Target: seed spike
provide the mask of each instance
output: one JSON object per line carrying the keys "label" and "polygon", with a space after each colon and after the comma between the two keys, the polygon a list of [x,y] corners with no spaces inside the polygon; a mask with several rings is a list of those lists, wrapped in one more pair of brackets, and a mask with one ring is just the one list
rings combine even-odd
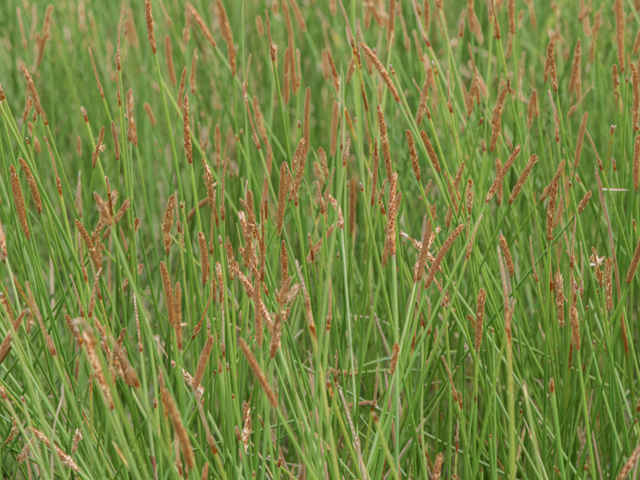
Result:
{"label": "seed spike", "polygon": [[391,78],[381,62],[373,51],[365,44],[361,41],[360,45],[365,54],[377,69],[390,92],[394,98],[395,101],[399,103],[400,99],[398,92]]}
{"label": "seed spike", "polygon": [[443,259],[447,252],[453,244],[457,238],[462,232],[464,228],[464,224],[461,224],[451,233],[445,242],[441,247],[437,254],[433,263],[429,271],[425,284],[425,288],[429,287],[433,281]]}
{"label": "seed spike", "polygon": [[37,210],[40,215],[42,212],[42,202],[35,178],[26,162],[23,158],[19,158],[19,162],[27,180],[32,197]]}
{"label": "seed spike", "polygon": [[249,347],[243,338],[239,338],[238,343],[253,373],[266,395],[273,408],[278,409],[278,398],[271,388],[265,375]]}
{"label": "seed spike", "polygon": [[485,289],[481,288],[478,295],[477,300],[477,307],[475,323],[475,344],[474,344],[476,352],[479,352],[482,342],[483,324],[484,310],[486,298],[487,293]]}
{"label": "seed spike", "polygon": [[625,38],[625,20],[624,9],[622,0],[615,0],[614,9],[616,25],[616,33],[615,37],[617,45],[619,67],[621,72],[624,72],[625,64],[625,48],[624,44]]}
{"label": "seed spike", "polygon": [[185,17],[189,19],[189,20],[193,19],[198,26],[201,32],[209,42],[214,49],[216,47],[216,43],[209,29],[204,21],[200,15],[190,2],[185,3]]}
{"label": "seed spike", "polygon": [[521,174],[509,198],[508,204],[510,204],[514,202],[519,194],[531,171],[537,162],[539,156],[533,154],[529,159],[525,168]]}
{"label": "seed spike", "polygon": [[146,20],[148,37],[153,54],[156,55],[157,51],[156,50],[156,46],[155,33],[154,29],[153,20],[152,7],[151,0],[145,0],[145,16]]}
{"label": "seed spike", "polygon": [[586,126],[588,118],[588,112],[585,112],[583,115],[578,132],[578,135],[574,160],[573,171],[576,172],[578,167],[583,144],[584,136],[586,130]]}
{"label": "seed spike", "polygon": [[20,184],[15,168],[12,164],[10,167],[11,183],[11,187],[15,206],[21,226],[27,240],[30,240],[30,232],[28,224],[25,203]]}
{"label": "seed spike", "polygon": [[433,166],[437,173],[441,173],[441,169],[438,157],[425,131],[421,129],[420,134],[421,138],[424,144]]}

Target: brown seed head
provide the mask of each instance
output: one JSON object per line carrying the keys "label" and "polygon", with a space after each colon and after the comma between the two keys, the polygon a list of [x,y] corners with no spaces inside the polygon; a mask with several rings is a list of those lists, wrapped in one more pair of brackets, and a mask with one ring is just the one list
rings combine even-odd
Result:
{"label": "brown seed head", "polygon": [[151,47],[152,51],[155,56],[156,53],[156,45],[155,34],[154,30],[152,9],[151,0],[145,0],[145,14],[147,27],[148,37]]}
{"label": "brown seed head", "polygon": [[558,321],[560,327],[564,327],[564,302],[565,298],[564,296],[563,277],[559,269],[555,275],[554,283],[555,291],[555,299],[557,311]]}
{"label": "brown seed head", "polygon": [[266,395],[273,408],[278,408],[278,398],[271,388],[265,375],[246,342],[243,338],[239,338],[238,342],[241,350],[247,360],[254,376],[258,381]]}
{"label": "brown seed head", "polygon": [[638,458],[640,458],[640,443],[635,449],[621,470],[619,476],[618,474],[617,480],[625,480],[638,461]]}
{"label": "brown seed head", "polygon": [[634,252],[629,268],[626,279],[626,283],[629,284],[631,283],[640,262],[640,239],[639,239]]}
{"label": "brown seed head", "polygon": [[91,47],[88,47],[88,49],[90,56],[93,69],[97,84],[99,92],[102,98],[104,99],[105,97],[102,85],[101,85],[97,70],[92,52]]}
{"label": "brown seed head", "polygon": [[398,92],[389,75],[384,67],[373,51],[365,44],[361,42],[360,46],[368,58],[374,65],[380,74],[387,87],[391,93],[394,98],[395,102],[400,102],[400,98]]}
{"label": "brown seed head", "polygon": [[104,126],[102,126],[100,131],[98,139],[96,143],[96,148],[92,155],[92,165],[95,169],[99,155],[104,149],[103,143],[104,139],[104,130],[105,130]]}
{"label": "brown seed head", "polygon": [[442,472],[442,466],[444,462],[444,457],[442,453],[440,453],[442,452],[438,453],[434,462],[432,477],[431,476],[432,480],[440,480]]}
{"label": "brown seed head", "polygon": [[534,88],[529,98],[528,104],[527,117],[527,124],[529,129],[533,128],[532,127],[533,121],[534,116],[539,118],[538,103],[538,99],[537,92]]}
{"label": "brown seed head", "polygon": [[588,118],[588,112],[585,112],[583,115],[578,132],[578,135],[574,160],[573,170],[576,172],[580,159],[586,126]]}
{"label": "brown seed head", "polygon": [[356,182],[353,176],[350,181],[350,186],[349,209],[349,232],[352,237],[355,232],[356,210]]}
{"label": "brown seed head", "polygon": [[606,310],[610,313],[613,309],[612,281],[612,258],[605,258],[605,269],[604,273],[605,289]]}
{"label": "brown seed head", "polygon": [[195,95],[196,89],[196,68],[198,56],[197,55],[197,48],[195,48],[192,55],[191,66],[189,78],[191,93]]}
{"label": "brown seed head", "polygon": [[620,71],[624,73],[625,63],[625,48],[624,44],[625,38],[625,24],[626,22],[622,0],[615,0],[614,9],[616,24],[616,39],[618,54],[618,60]]}
{"label": "brown seed head", "polygon": [[[270,55],[272,63],[276,63],[276,47],[272,40],[271,30],[270,25],[269,17],[267,9],[265,9],[265,14],[269,44],[270,48]],[[274,5],[276,5],[275,2]]]}
{"label": "brown seed head", "polygon": [[414,283],[417,283],[422,277],[423,272],[426,265],[430,243],[431,234],[432,230],[432,225],[430,221],[427,221],[425,230],[424,230],[422,238],[420,251],[418,260],[414,268]]}
{"label": "brown seed head", "polygon": [[491,199],[496,193],[502,185],[502,182],[508,171],[511,167],[515,161],[521,150],[521,146],[517,145],[512,152],[510,156],[504,166],[500,168],[486,196],[485,203],[488,203]]}
{"label": "brown seed head", "polygon": [[15,206],[22,229],[28,241],[30,238],[30,233],[27,218],[26,208],[21,188],[19,179],[17,175],[15,167],[12,165],[10,166],[11,186]]}
{"label": "brown seed head", "polygon": [[437,154],[436,153],[425,131],[421,129],[420,134],[421,138],[429,156],[432,164],[438,174],[441,172],[441,169]]}
{"label": "brown seed head", "polygon": [[557,76],[555,59],[554,55],[555,43],[555,38],[552,38],[547,47],[547,51],[545,64],[544,69],[544,81],[546,82],[550,75],[553,88],[556,93],[558,92]]}
{"label": "brown seed head", "polygon": [[528,176],[535,165],[537,163],[538,157],[537,155],[533,154],[528,161],[515,186],[509,198],[508,204],[513,203],[516,199],[525,183]]}
{"label": "brown seed head", "polygon": [[277,212],[277,227],[276,232],[279,237],[282,233],[287,194],[289,191],[289,178],[287,172],[287,165],[285,160],[281,165],[280,172],[280,179],[278,199]]}
{"label": "brown seed head", "polygon": [[578,316],[578,312],[576,306],[571,306],[570,311],[570,318],[572,333],[572,342],[574,349],[579,350],[580,348],[580,336]]}
{"label": "brown seed head", "polygon": [[97,342],[97,340],[85,330],[82,334],[84,344],[86,348],[89,361],[93,375],[93,378],[98,382],[104,397],[105,401],[111,410],[115,408],[110,390],[105,378],[103,369],[94,347]]}
{"label": "brown seed head", "polygon": [[406,134],[409,147],[409,153],[413,170],[417,180],[420,181],[421,177],[420,172],[420,168],[414,140],[413,135],[409,129],[407,129]]}
{"label": "brown seed head", "polygon": [[513,278],[515,274],[515,269],[512,257],[507,243],[505,237],[501,232],[499,239],[501,250],[504,256],[510,276]]}
{"label": "brown seed head", "polygon": [[23,158],[19,158],[19,161],[28,183],[34,203],[39,214],[43,213],[42,212],[42,202],[35,178],[26,162]]}
{"label": "brown seed head", "polygon": [[124,19],[125,9],[122,9],[119,21],[118,27],[117,46],[115,58],[117,71],[120,72],[121,70],[121,49],[120,51],[121,40],[122,24]]}
{"label": "brown seed head", "polygon": [[164,385],[164,381],[161,381],[161,385],[160,389],[163,407],[165,408],[165,413],[170,419],[174,428],[175,435],[177,439],[177,444],[180,448],[181,453],[186,465],[186,470],[192,470],[195,466],[194,458],[192,448],[187,431],[184,426],[180,417],[180,414],[169,391]]}
{"label": "brown seed head", "polygon": [[173,225],[176,197],[172,194],[168,199],[164,217],[163,228],[164,245],[166,254],[170,254],[169,253],[171,246],[171,242],[170,233]]}
{"label": "brown seed head", "polygon": [[392,375],[394,374],[397,366],[398,358],[400,349],[399,344],[397,341],[393,346],[392,352],[392,356],[390,361],[389,374]]}
{"label": "brown seed head", "polygon": [[201,382],[204,375],[205,371],[210,355],[213,345],[213,336],[209,335],[202,351],[199,358],[196,370],[194,377],[194,389],[197,389]]}
{"label": "brown seed head", "polygon": [[481,288],[478,295],[477,300],[477,310],[475,324],[475,348],[476,352],[479,352],[482,343],[483,323],[484,310],[486,298],[486,289]]}
{"label": "brown seed head", "polygon": [[570,92],[575,91],[577,99],[580,99],[582,95],[581,65],[581,41],[582,40],[578,39],[574,50],[574,54],[571,73],[568,90]]}
{"label": "brown seed head", "polygon": [[171,39],[168,33],[165,38],[165,60],[166,62],[170,80],[172,85],[175,86],[177,82],[172,54],[172,48]]}
{"label": "brown seed head", "polygon": [[295,177],[291,189],[291,198],[293,198],[296,206],[298,205],[298,192],[304,175],[308,149],[308,145],[307,145],[304,137],[302,137],[294,154],[292,161],[292,167],[295,171]]}
{"label": "brown seed head", "polygon": [[187,2],[185,5],[185,17],[187,17],[191,20],[192,19],[195,21],[202,33],[209,42],[214,49],[216,47],[216,43],[209,29],[204,21],[196,10],[191,3]]}
{"label": "brown seed head", "polygon": [[123,374],[123,378],[128,386],[135,388],[140,388],[141,385],[139,379],[135,370],[128,358],[128,357],[122,346],[116,345],[114,348],[114,354],[118,361],[122,370]]}
{"label": "brown seed head", "polygon": [[451,233],[447,239],[438,252],[430,269],[425,283],[425,288],[429,287],[433,281],[443,259],[447,252],[464,229],[464,224],[461,224]]}
{"label": "brown seed head", "polygon": [[555,180],[552,185],[549,194],[549,202],[547,208],[547,220],[546,224],[547,230],[547,239],[550,243],[553,239],[553,231],[555,215],[559,180]]}
{"label": "brown seed head", "polygon": [[497,105],[493,112],[491,125],[492,129],[492,134],[491,136],[489,149],[492,153],[494,151],[497,144],[497,142],[501,129],[502,105]]}
{"label": "brown seed head", "polygon": [[216,7],[216,11],[221,32],[227,46],[228,54],[228,60],[232,76],[235,76],[236,72],[236,55],[233,39],[232,32],[224,6],[221,0],[217,0]]}
{"label": "brown seed head", "polygon": [[[156,125],[156,119],[151,107],[148,103],[144,103],[144,105],[143,106],[146,112],[153,127],[157,126]],[[112,125],[112,129],[113,131],[113,127]]]}
{"label": "brown seed head", "polygon": [[563,159],[558,166],[554,175],[551,181],[547,187],[543,191],[539,199],[540,202],[544,201],[549,195],[554,185],[561,177],[564,171],[565,167],[565,160]]}
{"label": "brown seed head", "polygon": [[634,148],[633,165],[633,180],[634,190],[638,191],[640,184],[640,135],[638,135],[635,140]]}
{"label": "brown seed head", "polygon": [[585,193],[579,204],[577,210],[579,216],[584,210],[589,202],[592,195],[592,191],[590,190]]}
{"label": "brown seed head", "polygon": [[[32,78],[25,65],[23,63],[20,67],[24,77],[27,84],[27,89],[33,99],[35,110],[36,115],[41,115],[46,126],[48,126],[48,122],[44,111],[40,103],[39,97],[37,92]],[[89,121],[86,118],[86,113],[85,116],[85,121]]]}
{"label": "brown seed head", "polygon": [[371,206],[373,206],[377,197],[377,184],[379,164],[379,157],[377,141],[378,140],[374,139],[374,146],[372,154],[373,160],[372,159],[371,184]]}
{"label": "brown seed head", "polygon": [[189,100],[188,95],[189,94],[185,93],[184,98],[182,110],[183,110],[183,136],[185,152],[187,157],[188,163],[191,165],[193,162],[193,157],[191,135],[190,129],[189,108]]}
{"label": "brown seed head", "polygon": [[200,253],[201,260],[202,280],[203,285],[207,284],[209,278],[210,268],[207,243],[203,232],[198,232],[198,238]]}

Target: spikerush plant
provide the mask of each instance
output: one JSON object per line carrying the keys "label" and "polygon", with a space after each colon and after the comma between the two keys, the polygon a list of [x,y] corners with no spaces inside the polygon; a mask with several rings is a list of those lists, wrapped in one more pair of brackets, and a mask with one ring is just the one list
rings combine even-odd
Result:
{"label": "spikerush plant", "polygon": [[46,2],[5,0],[0,11],[0,473],[6,478],[425,478],[620,478],[637,474],[640,367],[637,358],[640,273],[638,166],[638,2],[464,1],[227,1]]}

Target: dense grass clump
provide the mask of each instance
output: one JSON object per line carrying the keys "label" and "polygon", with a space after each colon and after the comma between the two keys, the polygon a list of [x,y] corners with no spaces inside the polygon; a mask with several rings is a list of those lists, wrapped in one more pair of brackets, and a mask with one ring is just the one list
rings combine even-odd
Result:
{"label": "dense grass clump", "polygon": [[2,0],[0,7],[0,473],[3,478],[289,478],[310,479],[637,478],[640,453],[640,365],[638,361],[640,294],[640,191],[640,2],[629,0],[324,0],[126,0],[119,2],[91,0]]}

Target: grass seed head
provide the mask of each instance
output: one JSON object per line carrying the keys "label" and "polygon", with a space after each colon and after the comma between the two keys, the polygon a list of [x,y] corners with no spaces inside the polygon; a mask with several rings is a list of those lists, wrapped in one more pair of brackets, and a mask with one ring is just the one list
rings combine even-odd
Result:
{"label": "grass seed head", "polygon": [[580,215],[584,210],[588,204],[590,200],[592,195],[592,191],[590,190],[585,193],[585,194],[579,203],[578,207],[577,208],[578,215]]}
{"label": "grass seed head", "polygon": [[477,300],[477,307],[475,323],[475,344],[474,344],[476,352],[479,352],[482,342],[483,326],[483,322],[485,303],[487,294],[485,289],[481,288],[478,295]]}
{"label": "grass seed head", "polygon": [[[617,480],[625,480],[638,461],[640,457],[640,443],[632,453],[622,468],[619,475],[618,474]],[[615,4],[620,3],[620,0]]]}
{"label": "grass seed head", "polygon": [[391,78],[381,62],[373,51],[365,44],[361,42],[360,46],[369,60],[370,60],[378,71],[387,87],[392,95],[395,101],[400,103],[400,98],[397,90]]}
{"label": "grass seed head", "polygon": [[111,132],[114,143],[114,150],[116,161],[120,161],[120,149],[119,144],[118,135],[115,123],[113,120],[111,123]]}
{"label": "grass seed head", "polygon": [[213,336],[209,335],[206,342],[204,347],[201,352],[194,377],[194,388],[196,389],[200,385],[205,372],[208,361],[213,347],[213,343],[214,339]]}
{"label": "grass seed head", "polygon": [[613,305],[612,282],[612,258],[606,258],[605,261],[604,279],[605,287],[605,303],[607,311],[610,312],[613,310]]}
{"label": "grass seed head", "polygon": [[548,44],[547,48],[545,64],[544,69],[544,81],[546,82],[550,76],[553,88],[556,93],[558,92],[558,87],[556,65],[554,53],[555,47],[555,38],[552,38]]}
{"label": "grass seed head", "polygon": [[464,228],[464,224],[461,224],[452,232],[441,247],[437,254],[433,263],[429,271],[425,284],[425,288],[429,287],[433,281],[443,259],[447,252],[451,247],[457,238],[462,232]]}
{"label": "grass seed head", "polygon": [[15,168],[12,164],[10,167],[11,187],[14,203],[23,232],[28,241],[31,237],[27,218],[27,212],[20,184]]}
{"label": "grass seed head", "polygon": [[273,408],[278,409],[278,398],[271,388],[265,375],[249,347],[243,338],[239,338],[238,342],[241,350],[245,357],[253,373],[266,395]]}
{"label": "grass seed head", "polygon": [[153,54],[156,55],[156,46],[155,33],[154,29],[153,20],[152,7],[151,0],[145,0],[145,15],[147,27],[147,34]]}
{"label": "grass seed head", "polygon": [[538,118],[539,116],[537,91],[534,88],[531,94],[530,94],[528,102],[527,117],[527,124],[529,131],[532,127],[534,117]]}
{"label": "grass seed head", "polygon": [[500,246],[509,272],[509,275],[513,278],[515,274],[515,269],[512,257],[507,243],[505,238],[502,232],[499,237]]}
{"label": "grass seed head", "polygon": [[352,237],[355,233],[356,211],[356,182],[354,176],[350,180],[349,212],[349,232]]}
{"label": "grass seed head", "polygon": [[190,2],[185,3],[185,16],[188,16],[189,20],[193,20],[199,28],[201,32],[214,49],[216,47],[216,43],[210,31],[205,22],[197,11]]}
{"label": "grass seed head", "polygon": [[586,126],[588,118],[588,112],[585,112],[583,115],[578,132],[578,135],[574,160],[573,171],[576,172],[579,164],[582,148]]}
{"label": "grass seed head", "polygon": [[429,157],[433,166],[437,173],[441,173],[441,169],[438,157],[425,131],[421,129],[420,134],[421,138],[426,149]]}
{"label": "grass seed head", "polygon": [[635,191],[638,191],[640,184],[640,135],[637,135],[635,141],[634,147],[633,164],[633,186]]}
{"label": "grass seed head", "polygon": [[40,215],[42,212],[42,202],[35,178],[28,165],[23,158],[19,158],[19,162],[27,180],[32,197],[37,210]]}
{"label": "grass seed head", "polygon": [[516,184],[513,189],[508,202],[510,204],[514,202],[519,194],[531,171],[537,162],[538,156],[534,154],[529,158],[527,163]]}
{"label": "grass seed head", "polygon": [[172,45],[170,36],[167,34],[165,37],[165,59],[167,67],[169,74],[169,78],[172,85],[175,86],[177,83],[172,53]]}
{"label": "grass seed head", "polygon": [[614,8],[616,27],[616,33],[615,38],[617,45],[619,67],[621,72],[624,72],[625,64],[625,25],[626,21],[624,13],[623,0],[615,0]]}
{"label": "grass seed head", "polygon": [[569,93],[575,91],[576,97],[578,99],[580,99],[582,95],[581,63],[581,41],[582,40],[578,39],[574,50],[574,54],[571,73],[568,89]]}
{"label": "grass seed head", "polygon": [[389,374],[392,375],[394,374],[397,366],[398,359],[400,348],[399,344],[397,341],[393,346],[391,359],[390,361]]}
{"label": "grass seed head", "polygon": [[634,252],[629,268],[626,279],[626,283],[629,284],[632,282],[634,276],[640,262],[640,239],[639,239],[634,251]]}
{"label": "grass seed head", "polygon": [[413,135],[409,129],[406,130],[406,135],[409,147],[409,153],[414,174],[417,180],[420,181],[421,177],[420,172],[420,168],[414,140]]}
{"label": "grass seed head", "polygon": [[216,12],[218,19],[218,23],[224,40],[227,45],[228,55],[228,60],[232,76],[235,76],[236,72],[236,53],[233,41],[232,30],[223,4],[221,0],[217,0],[216,5]]}
{"label": "grass seed head", "polygon": [[99,76],[96,67],[94,59],[92,52],[91,47],[87,47],[90,55],[92,65],[98,88],[98,90],[102,98],[104,99],[105,97],[103,88],[100,82]]}
{"label": "grass seed head", "polygon": [[555,298],[558,320],[560,327],[564,327],[565,322],[564,311],[564,299],[565,301],[563,282],[563,276],[558,269],[555,275],[554,283],[555,291]]}
{"label": "grass seed head", "polygon": [[183,137],[185,152],[188,162],[190,165],[193,163],[193,159],[192,144],[190,127],[189,108],[189,100],[188,93],[185,93],[182,107],[183,119]]}
{"label": "grass seed head", "polygon": [[559,178],[552,183],[549,194],[549,200],[547,208],[547,218],[546,223],[547,235],[547,239],[550,243],[553,239],[553,234],[554,222],[556,207],[556,203],[558,191]]}

